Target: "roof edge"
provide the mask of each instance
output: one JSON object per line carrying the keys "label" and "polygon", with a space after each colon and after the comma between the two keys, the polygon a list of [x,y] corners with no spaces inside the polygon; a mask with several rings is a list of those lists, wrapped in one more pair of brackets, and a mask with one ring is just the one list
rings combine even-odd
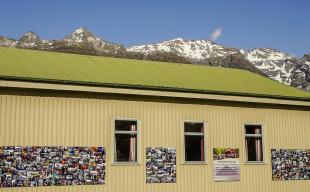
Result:
{"label": "roof edge", "polygon": [[132,95],[170,97],[186,98],[197,99],[222,100],[226,101],[249,102],[255,103],[278,104],[289,105],[306,106],[310,106],[310,100],[300,100],[284,99],[260,97],[249,96],[243,95],[227,95],[219,93],[211,93],[201,92],[193,93],[195,92],[177,91],[170,91],[166,89],[147,89],[127,87],[109,86],[97,86],[90,84],[93,86],[86,85],[72,84],[49,82],[40,82],[36,81],[34,82],[28,81],[24,81],[2,80],[0,78],[0,87],[11,88],[41,89],[42,90],[52,90],[75,91],[102,93],[123,94]]}
{"label": "roof edge", "polygon": [[208,94],[234,96],[243,96],[261,98],[266,98],[287,100],[306,101],[310,101],[310,96],[309,98],[305,97],[300,97],[286,96],[278,95],[256,94],[251,93],[229,92],[222,91],[206,90],[192,89],[180,88],[168,87],[152,86],[136,85],[124,84],[102,83],[91,82],[79,81],[61,80],[55,79],[48,79],[32,78],[24,77],[4,76],[0,76],[0,80],[19,81],[31,82],[44,83],[60,84],[67,85],[71,85],[92,86],[99,87],[122,88],[129,89],[148,90],[177,92],[188,93],[193,93]]}

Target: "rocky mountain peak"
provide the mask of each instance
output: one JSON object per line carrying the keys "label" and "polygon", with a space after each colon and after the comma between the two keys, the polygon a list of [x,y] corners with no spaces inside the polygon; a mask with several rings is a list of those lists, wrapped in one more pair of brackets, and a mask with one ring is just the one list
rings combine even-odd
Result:
{"label": "rocky mountain peak", "polygon": [[83,52],[85,53],[97,55],[101,55],[112,54],[117,53],[124,50],[123,46],[116,44],[107,42],[98,37],[88,29],[86,27],[82,27],[77,29],[63,39],[64,40],[57,41],[56,46],[58,50],[64,50],[62,49],[73,51],[71,52],[78,53]]}
{"label": "rocky mountain peak", "polygon": [[64,41],[72,43],[82,43],[93,42],[97,42],[102,41],[101,39],[97,37],[85,27],[83,27],[76,29],[76,30],[66,37],[65,36]]}
{"label": "rocky mountain peak", "polygon": [[5,37],[0,35],[0,46],[7,47],[14,47],[16,45],[17,41],[17,40],[10,38]]}
{"label": "rocky mountain peak", "polygon": [[40,37],[34,32],[32,31],[28,31],[30,32],[27,32],[24,34],[23,35],[19,40],[20,41],[24,41],[31,42],[40,41]]}
{"label": "rocky mountain peak", "polygon": [[23,48],[33,48],[37,47],[37,46],[40,42],[41,41],[39,37],[35,32],[31,31],[27,32],[21,37],[16,45],[16,47]]}

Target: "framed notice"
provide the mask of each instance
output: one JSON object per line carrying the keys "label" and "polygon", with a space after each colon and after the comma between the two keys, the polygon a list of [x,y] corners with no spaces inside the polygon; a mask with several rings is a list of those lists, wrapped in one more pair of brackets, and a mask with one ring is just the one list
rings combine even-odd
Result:
{"label": "framed notice", "polygon": [[239,149],[237,148],[215,148],[213,149],[214,167],[214,181],[239,181],[240,179],[240,168],[239,153]]}

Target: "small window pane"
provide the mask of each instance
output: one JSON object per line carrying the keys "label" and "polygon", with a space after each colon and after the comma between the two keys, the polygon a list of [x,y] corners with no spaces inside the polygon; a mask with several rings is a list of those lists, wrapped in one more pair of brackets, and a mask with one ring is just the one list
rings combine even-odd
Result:
{"label": "small window pane", "polygon": [[115,145],[116,151],[115,158],[116,162],[135,162],[137,158],[137,135],[135,134],[115,134],[115,141],[116,147]]}
{"label": "small window pane", "polygon": [[247,137],[246,140],[247,158],[248,161],[263,161],[263,153],[262,142],[262,138],[260,137]]}
{"label": "small window pane", "polygon": [[246,132],[246,134],[262,134],[262,129],[261,125],[247,125],[245,126]]}
{"label": "small window pane", "polygon": [[204,137],[202,136],[195,136],[185,135],[185,161],[204,161]]}
{"label": "small window pane", "polygon": [[116,120],[115,123],[115,130],[118,131],[137,131],[137,121],[133,121],[121,120]]}
{"label": "small window pane", "polygon": [[185,122],[185,132],[203,132],[203,123],[197,123]]}

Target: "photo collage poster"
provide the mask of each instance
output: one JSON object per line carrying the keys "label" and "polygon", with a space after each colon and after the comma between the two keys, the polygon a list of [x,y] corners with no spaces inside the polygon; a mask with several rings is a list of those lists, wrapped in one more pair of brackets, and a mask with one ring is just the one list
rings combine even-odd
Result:
{"label": "photo collage poster", "polygon": [[146,183],[176,183],[176,148],[153,147],[147,147],[146,150]]}
{"label": "photo collage poster", "polygon": [[99,185],[105,183],[105,168],[106,154],[103,147],[52,147],[30,146],[25,147],[15,146],[0,146],[0,188],[17,187],[53,186],[78,185]]}
{"label": "photo collage poster", "polygon": [[296,149],[273,149],[271,150],[272,172],[272,179],[276,181],[295,180],[310,180],[310,150]]}

